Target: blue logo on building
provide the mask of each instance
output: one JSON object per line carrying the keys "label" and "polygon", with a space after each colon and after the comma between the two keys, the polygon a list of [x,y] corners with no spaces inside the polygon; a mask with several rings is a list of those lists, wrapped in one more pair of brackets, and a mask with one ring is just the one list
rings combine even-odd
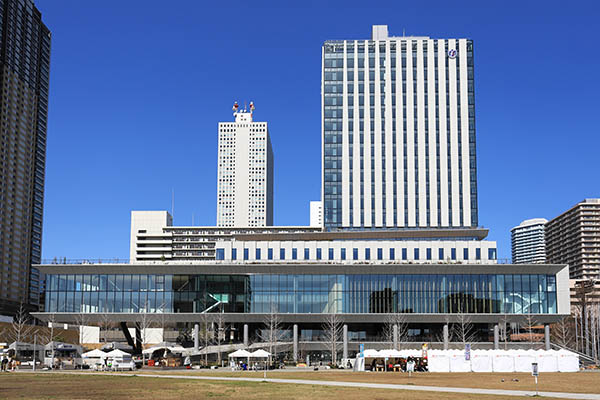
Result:
{"label": "blue logo on building", "polygon": [[452,49],[448,50],[448,57],[452,59],[456,58],[457,54],[457,51],[455,49]]}

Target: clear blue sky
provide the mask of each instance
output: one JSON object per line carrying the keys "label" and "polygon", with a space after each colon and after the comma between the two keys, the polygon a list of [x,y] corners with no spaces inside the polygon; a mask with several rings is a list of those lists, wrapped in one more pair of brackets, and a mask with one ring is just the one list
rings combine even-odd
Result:
{"label": "clear blue sky", "polygon": [[256,102],[255,118],[269,123],[275,157],[275,225],[300,225],[309,223],[309,201],[320,198],[320,88],[321,44],[328,39],[369,39],[372,24],[388,24],[391,35],[425,35],[435,38],[467,37],[474,39],[475,55],[477,146],[480,224],[490,229],[489,239],[498,241],[499,257],[510,257],[510,228],[529,217],[554,217],[586,197],[600,197],[600,54],[598,47],[600,7],[591,1],[505,1],[501,2],[395,1],[311,1],[297,2],[157,0],[36,0],[44,20],[53,33],[46,175],[43,258],[128,258],[130,210],[171,209],[171,189],[175,189],[175,225],[190,225],[194,214],[196,224],[216,224],[217,122],[230,120],[233,100]]}

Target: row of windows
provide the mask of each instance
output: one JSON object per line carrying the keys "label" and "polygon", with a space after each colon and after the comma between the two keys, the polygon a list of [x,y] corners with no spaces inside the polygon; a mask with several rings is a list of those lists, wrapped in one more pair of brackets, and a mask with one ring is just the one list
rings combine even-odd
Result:
{"label": "row of windows", "polygon": [[[345,260],[409,260],[409,248],[404,248],[400,249],[400,254],[396,255],[396,248],[390,248],[386,251],[382,248],[373,249],[373,255],[370,248],[361,249],[357,248],[348,249],[344,248],[339,249],[339,254],[332,248],[325,249],[321,248],[316,248],[312,255],[310,249],[306,248],[302,249],[292,248],[290,252],[286,255],[286,249],[280,247],[278,260],[323,260],[321,259],[334,260],[338,259]],[[429,248],[425,248],[424,255],[420,248],[413,248],[410,260],[457,260],[457,248],[451,248],[449,252],[442,248],[438,248],[435,255],[435,249]],[[469,248],[462,248],[462,260],[482,260],[482,248],[475,248],[474,254]],[[254,260],[274,260],[274,248],[268,248],[265,255],[260,247],[254,250]],[[230,260],[250,260],[250,249],[243,248],[241,258],[238,258],[238,249],[232,248],[230,254]],[[487,259],[492,260],[496,259],[496,248],[488,248]],[[225,249],[220,248],[216,252],[216,260],[225,260]],[[302,250],[303,258],[299,258],[299,250]],[[326,259],[323,254],[327,255]]]}

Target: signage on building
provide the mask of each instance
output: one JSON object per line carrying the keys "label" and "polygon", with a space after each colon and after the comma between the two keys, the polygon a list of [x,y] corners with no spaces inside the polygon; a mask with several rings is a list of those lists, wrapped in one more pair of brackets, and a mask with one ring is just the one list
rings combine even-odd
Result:
{"label": "signage on building", "polygon": [[455,59],[457,55],[457,51],[454,49],[449,49],[448,52],[448,57],[452,59]]}

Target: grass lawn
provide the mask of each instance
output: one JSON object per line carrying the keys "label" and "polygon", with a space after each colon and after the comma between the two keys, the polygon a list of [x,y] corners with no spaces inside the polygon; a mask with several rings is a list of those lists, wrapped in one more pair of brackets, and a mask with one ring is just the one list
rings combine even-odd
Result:
{"label": "grass lawn", "polygon": [[413,391],[405,391],[395,390],[327,387],[307,385],[244,382],[202,381],[136,377],[85,375],[46,373],[1,373],[0,378],[0,398],[53,399],[176,399],[184,398],[191,399],[212,399],[216,398],[229,399],[317,399],[321,398],[350,400],[367,399],[400,399],[417,400],[450,399],[499,399],[504,397]]}
{"label": "grass lawn", "polygon": [[[516,390],[535,390],[534,378],[528,373],[414,373],[410,379],[406,373],[385,373],[324,371],[288,372],[284,371],[269,371],[267,376],[271,378],[294,379],[303,379],[337,381],[378,383],[409,384],[428,386],[438,386]],[[541,373],[538,382],[539,391],[545,391],[583,393],[600,393],[600,372],[579,372],[575,373]],[[177,371],[169,372],[165,371],[153,372],[145,370],[141,373],[189,374],[194,374],[211,376],[252,377],[263,377],[262,372],[219,372],[205,371],[191,372]]]}

